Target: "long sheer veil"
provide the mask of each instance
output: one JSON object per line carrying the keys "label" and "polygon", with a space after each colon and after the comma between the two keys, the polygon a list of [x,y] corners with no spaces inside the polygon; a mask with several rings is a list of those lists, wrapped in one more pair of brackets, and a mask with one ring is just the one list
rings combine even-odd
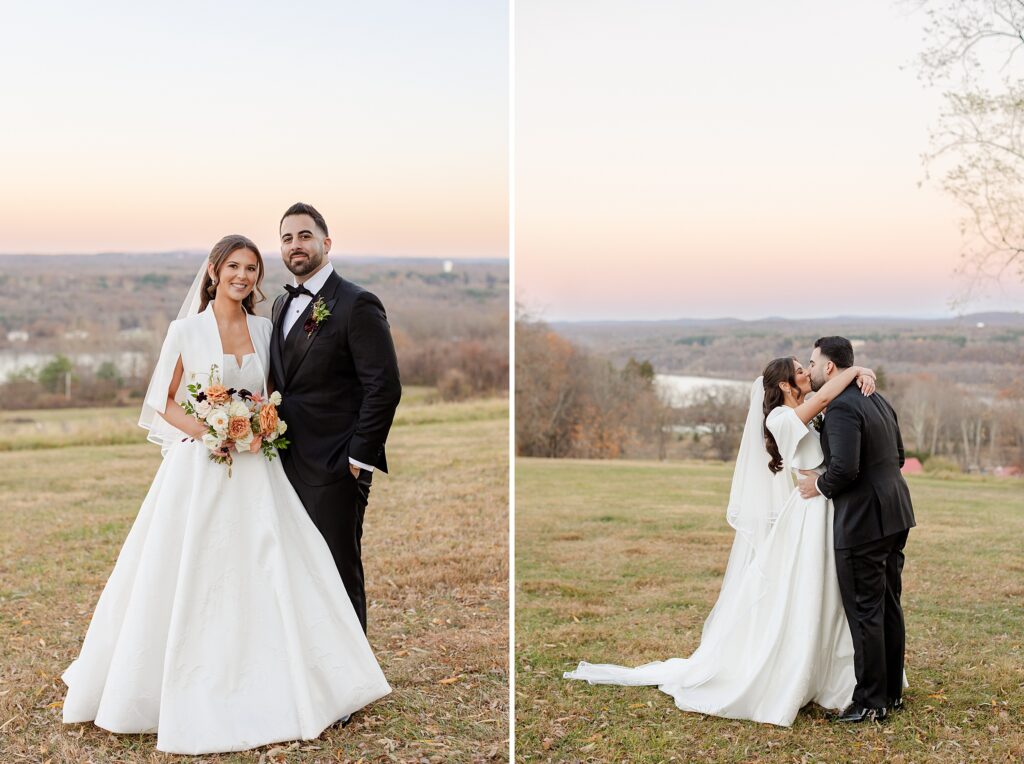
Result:
{"label": "long sheer veil", "polygon": [[705,635],[711,626],[719,606],[728,600],[732,587],[739,581],[744,570],[748,567],[766,538],[793,488],[787,470],[773,474],[768,467],[770,457],[764,444],[764,396],[763,377],[758,377],[751,386],[748,412],[734,470],[726,519],[736,532],[718,601],[706,620],[704,627]]}
{"label": "long sheer veil", "polygon": [[[161,416],[165,410],[167,393],[180,352],[178,345],[173,334],[173,323],[168,329],[157,363],[152,373],[140,415],[138,425],[148,431],[147,440],[160,446],[164,455],[171,445],[182,438],[183,433],[171,425]],[[201,301],[200,290],[203,278],[207,271],[208,258],[203,259],[175,319],[181,319],[198,314]]]}

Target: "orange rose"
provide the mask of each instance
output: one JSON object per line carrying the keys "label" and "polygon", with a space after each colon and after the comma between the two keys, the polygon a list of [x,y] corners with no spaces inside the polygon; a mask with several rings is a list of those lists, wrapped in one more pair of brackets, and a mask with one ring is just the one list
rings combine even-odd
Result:
{"label": "orange rose", "polygon": [[251,434],[251,426],[249,420],[245,417],[230,417],[228,425],[228,437],[234,440],[245,439],[248,434]]}
{"label": "orange rose", "polygon": [[268,403],[261,408],[259,415],[259,420],[260,430],[262,434],[267,435],[272,433],[276,430],[278,423],[278,414],[275,406]]}
{"label": "orange rose", "polygon": [[208,400],[213,404],[219,404],[227,402],[230,398],[226,388],[222,385],[218,384],[211,384],[205,391],[207,400]]}

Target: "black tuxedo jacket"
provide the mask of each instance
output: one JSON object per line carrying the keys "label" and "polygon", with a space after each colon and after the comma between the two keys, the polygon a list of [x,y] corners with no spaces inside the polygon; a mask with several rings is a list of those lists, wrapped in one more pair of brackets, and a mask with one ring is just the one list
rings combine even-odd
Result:
{"label": "black tuxedo jacket", "polygon": [[904,448],[895,412],[887,401],[878,393],[865,397],[856,385],[850,385],[828,406],[821,430],[821,445],[825,457],[826,471],[818,480],[819,491],[834,502],[834,545],[838,550],[854,547],[914,527],[915,521],[908,487],[900,471],[904,463]]}
{"label": "black tuxedo jacket", "polygon": [[[289,295],[279,295],[273,306],[273,331],[271,341],[271,363],[274,386],[284,397],[279,412],[288,425],[289,448],[281,453],[303,482],[317,487],[339,480],[348,471],[349,457],[387,472],[385,443],[402,392],[396,355],[384,308],[375,295],[332,273],[283,340],[281,334],[281,319]],[[322,298],[331,315],[308,335],[303,326],[312,314],[313,305]]]}

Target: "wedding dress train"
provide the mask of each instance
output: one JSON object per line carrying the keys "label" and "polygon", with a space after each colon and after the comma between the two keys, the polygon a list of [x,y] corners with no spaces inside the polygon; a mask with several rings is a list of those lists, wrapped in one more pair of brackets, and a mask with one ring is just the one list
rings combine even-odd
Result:
{"label": "wedding dress train", "polygon": [[[830,709],[842,709],[850,702],[855,684],[852,640],[843,609],[835,568],[832,503],[820,496],[805,501],[794,488],[765,531],[764,538],[749,548],[738,527],[737,540],[720,596],[705,625],[699,648],[688,658],[653,662],[634,668],[584,662],[564,677],[597,684],[654,685],[673,698],[681,710],[788,726],[792,724],[800,708],[811,702]],[[782,478],[792,487],[795,470],[820,468],[823,458],[816,430],[807,427],[790,407],[779,407],[770,413],[766,422],[779,446],[784,462]],[[750,408],[760,432],[760,413],[755,400]],[[765,451],[762,463],[766,474],[768,457]]]}

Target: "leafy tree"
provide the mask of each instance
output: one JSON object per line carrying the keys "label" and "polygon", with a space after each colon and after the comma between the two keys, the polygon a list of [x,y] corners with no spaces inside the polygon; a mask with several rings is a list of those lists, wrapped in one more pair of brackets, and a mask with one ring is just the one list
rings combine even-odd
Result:
{"label": "leafy tree", "polygon": [[649,384],[654,382],[655,375],[655,371],[653,366],[650,361],[646,360],[639,362],[634,358],[630,357],[623,370],[623,375],[628,378],[633,377],[639,378]]}
{"label": "leafy tree", "polygon": [[37,375],[34,369],[30,367],[25,367],[13,371],[8,374],[6,381],[12,384],[35,383],[37,380]]}
{"label": "leafy tree", "polygon": [[889,379],[886,370],[883,365],[878,365],[874,370],[876,374],[876,386],[878,390],[886,390],[889,386]]}
{"label": "leafy tree", "polygon": [[72,361],[63,355],[58,355],[47,364],[40,370],[38,380],[41,386],[49,392],[55,393],[64,389],[66,375],[71,373],[73,369]]}
{"label": "leafy tree", "polygon": [[123,385],[123,380],[119,374],[116,365],[110,361],[104,361],[98,368],[95,375],[98,379],[113,382],[118,386]]}

